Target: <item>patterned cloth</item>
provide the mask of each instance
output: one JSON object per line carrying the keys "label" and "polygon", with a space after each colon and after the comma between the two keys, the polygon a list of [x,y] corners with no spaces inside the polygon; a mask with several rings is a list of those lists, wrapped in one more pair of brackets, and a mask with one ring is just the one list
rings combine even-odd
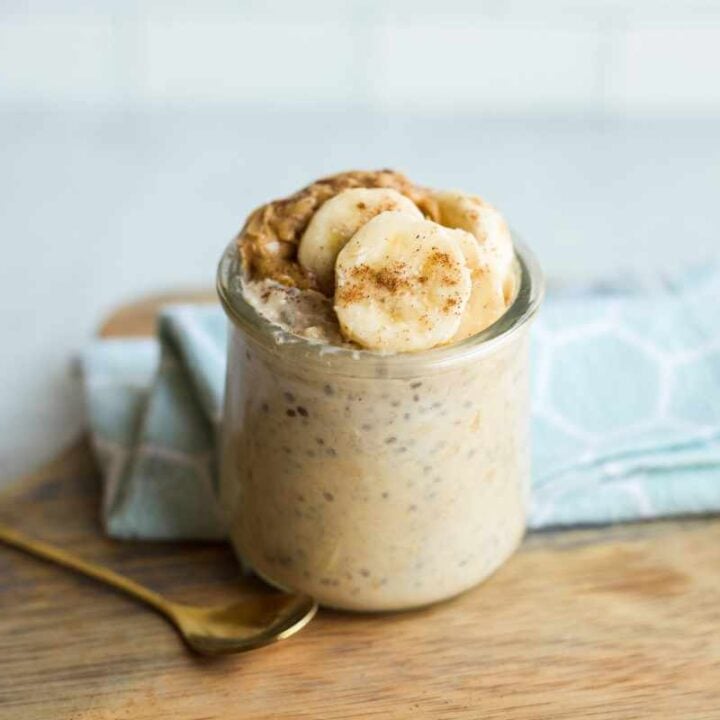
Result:
{"label": "patterned cloth", "polygon": [[[689,286],[650,293],[550,297],[533,330],[533,491],[530,524],[532,528],[601,523],[720,511],[720,274],[709,273]],[[158,340],[138,339],[98,340],[82,355],[91,436],[102,468],[104,484],[103,517],[108,534],[120,538],[218,538],[224,535],[216,500],[217,469],[216,442],[221,412],[225,362],[226,322],[221,309],[213,306],[169,306],[160,317]]]}

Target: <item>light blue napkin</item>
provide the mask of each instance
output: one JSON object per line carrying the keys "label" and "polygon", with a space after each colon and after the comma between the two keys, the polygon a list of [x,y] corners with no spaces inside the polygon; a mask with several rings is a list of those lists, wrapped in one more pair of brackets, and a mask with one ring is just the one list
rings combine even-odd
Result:
{"label": "light blue napkin", "polygon": [[[640,294],[565,295],[548,298],[533,331],[533,490],[531,528],[603,523],[720,511],[720,273],[708,272],[682,287]],[[116,339],[95,341],[82,355],[90,432],[104,478],[103,518],[108,534],[117,538],[212,539],[224,536],[216,499],[217,471],[216,441],[221,414],[225,361],[226,323],[221,308],[214,306],[168,306],[160,317],[158,339]]]}

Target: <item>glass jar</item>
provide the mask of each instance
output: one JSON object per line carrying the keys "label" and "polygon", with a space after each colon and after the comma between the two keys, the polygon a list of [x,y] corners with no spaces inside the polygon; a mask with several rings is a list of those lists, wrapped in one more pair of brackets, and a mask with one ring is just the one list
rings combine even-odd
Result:
{"label": "glass jar", "polygon": [[318,344],[286,333],[257,314],[242,296],[240,259],[231,244],[219,265],[218,292],[231,323],[221,453],[220,495],[232,542],[241,559],[272,585],[314,596],[322,605],[351,610],[394,610],[421,606],[453,596],[481,582],[512,554],[524,535],[529,491],[529,396],[528,329],[543,295],[542,275],[533,256],[524,246],[516,244],[518,292],[509,310],[490,328],[457,344],[421,352],[390,355]]}

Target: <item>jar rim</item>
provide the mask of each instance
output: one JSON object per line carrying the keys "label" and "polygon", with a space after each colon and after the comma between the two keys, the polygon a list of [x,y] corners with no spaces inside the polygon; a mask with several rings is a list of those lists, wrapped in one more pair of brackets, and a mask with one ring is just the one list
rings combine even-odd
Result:
{"label": "jar rim", "polygon": [[330,374],[373,376],[406,376],[423,373],[430,369],[442,368],[485,356],[507,342],[534,317],[543,300],[545,287],[543,274],[535,254],[512,232],[519,283],[513,302],[501,317],[486,329],[455,344],[421,351],[388,354],[370,350],[333,346],[290,333],[260,315],[242,294],[242,261],[235,241],[231,241],[224,252],[218,265],[216,289],[223,308],[230,321],[270,351],[287,355],[288,362],[322,366]]}

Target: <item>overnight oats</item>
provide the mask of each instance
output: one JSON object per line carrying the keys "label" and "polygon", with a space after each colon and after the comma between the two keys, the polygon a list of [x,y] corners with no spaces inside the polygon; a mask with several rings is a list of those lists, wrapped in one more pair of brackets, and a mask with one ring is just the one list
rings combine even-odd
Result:
{"label": "overnight oats", "polygon": [[542,297],[542,277],[530,252],[515,243],[500,213],[477,196],[418,187],[397,172],[348,172],[320,180],[288,198],[269,203],[253,212],[220,263],[218,290],[231,323],[221,461],[221,497],[232,541],[241,559],[273,585],[311,595],[325,605],[343,609],[388,610],[420,606],[456,595],[483,580],[510,556],[523,537],[529,489],[529,416],[528,327]]}

